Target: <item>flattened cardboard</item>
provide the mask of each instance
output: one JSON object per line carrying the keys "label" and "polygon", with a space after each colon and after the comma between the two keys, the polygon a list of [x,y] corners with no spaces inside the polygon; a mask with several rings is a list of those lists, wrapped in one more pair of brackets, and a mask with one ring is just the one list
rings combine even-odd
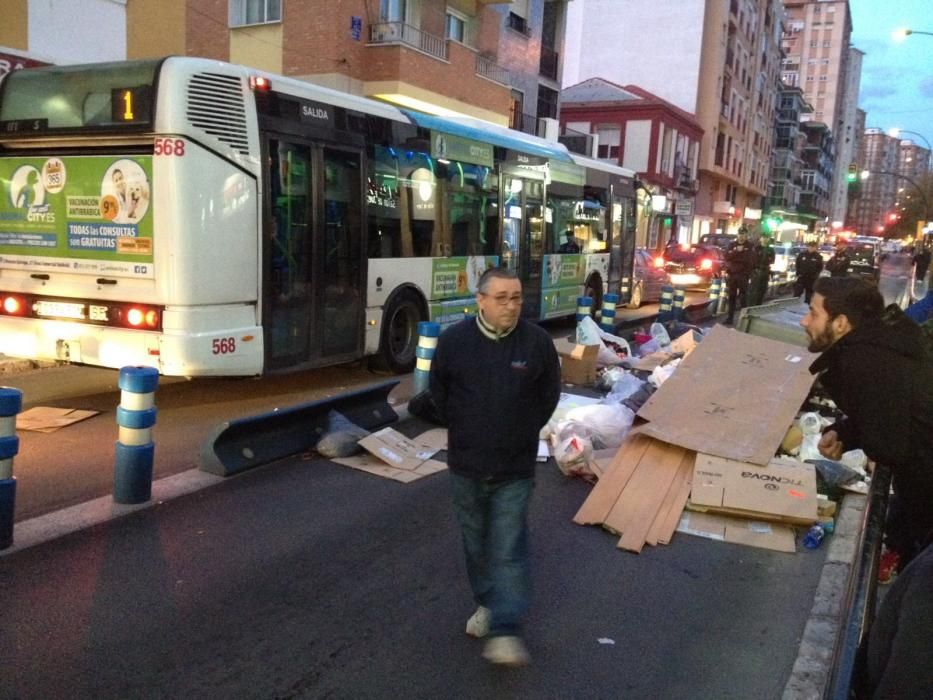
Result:
{"label": "flattened cardboard", "polygon": [[797,346],[743,333],[716,325],[705,338],[680,364],[677,369],[638,411],[639,416],[650,422],[641,429],[647,435],[697,451],[761,465],[767,464],[775,452],[801,404],[806,399],[814,379],[807,369],[815,356]]}
{"label": "flattened cardboard", "polygon": [[447,468],[444,463],[431,459],[424,461],[420,466],[413,470],[401,469],[390,467],[382,460],[370,454],[362,454],[344,458],[333,458],[333,462],[372,474],[404,483],[408,483],[437,472]]}
{"label": "flattened cardboard", "polygon": [[796,552],[794,529],[787,525],[731,517],[719,514],[685,511],[682,515],[676,531],[715,540],[751,546],[789,553]]}
{"label": "flattened cardboard", "polygon": [[556,339],[554,343],[561,361],[561,375],[562,381],[572,384],[583,385],[592,384],[596,378],[596,367],[599,345],[587,345],[575,344],[563,339]]}
{"label": "flattened cardboard", "polygon": [[54,432],[62,428],[90,417],[97,415],[100,411],[64,408],[46,407],[34,407],[18,414],[15,421],[17,430],[21,430],[48,433]]}
{"label": "flattened cardboard", "polygon": [[436,448],[422,445],[406,437],[391,427],[386,427],[360,440],[358,444],[368,452],[377,457],[393,468],[414,471],[440,450]]}
{"label": "flattened cardboard", "polygon": [[632,368],[637,370],[646,371],[652,371],[657,367],[662,365],[673,357],[673,353],[662,351],[657,351],[641,357],[631,364]]}
{"label": "flattened cardboard", "polygon": [[699,509],[758,518],[766,520],[806,525],[816,522],[818,508],[817,503],[816,474],[814,465],[782,459],[773,459],[766,468],[702,453],[697,455],[693,476],[690,503]]}

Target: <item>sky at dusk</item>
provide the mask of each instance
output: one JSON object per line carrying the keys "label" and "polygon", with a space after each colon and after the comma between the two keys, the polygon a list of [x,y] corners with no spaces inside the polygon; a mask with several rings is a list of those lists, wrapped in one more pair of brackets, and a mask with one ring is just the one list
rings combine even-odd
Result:
{"label": "sky at dusk", "polygon": [[[928,142],[933,142],[933,36],[913,34],[898,44],[892,38],[893,30],[904,27],[933,34],[933,14],[930,0],[850,0],[853,28],[851,40],[853,46],[865,52],[862,69],[859,106],[867,112],[866,126],[880,128],[886,131],[894,127],[919,132]],[[903,134],[902,138],[915,140],[919,145],[926,145],[912,134]]]}

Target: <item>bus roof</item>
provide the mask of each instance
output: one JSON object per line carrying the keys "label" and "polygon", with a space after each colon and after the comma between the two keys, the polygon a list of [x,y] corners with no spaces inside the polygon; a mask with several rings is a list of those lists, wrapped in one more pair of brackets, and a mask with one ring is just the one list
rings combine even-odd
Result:
{"label": "bus roof", "polygon": [[570,153],[573,162],[586,168],[603,171],[608,173],[630,178],[635,178],[636,171],[605,161],[595,159],[575,153]]}

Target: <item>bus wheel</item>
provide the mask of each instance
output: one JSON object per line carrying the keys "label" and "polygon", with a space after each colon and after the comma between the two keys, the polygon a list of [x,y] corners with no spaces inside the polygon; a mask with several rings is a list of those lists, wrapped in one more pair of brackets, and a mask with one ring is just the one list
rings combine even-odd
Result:
{"label": "bus wheel", "polygon": [[401,292],[391,302],[384,312],[381,334],[380,351],[381,364],[391,371],[401,374],[413,371],[416,358],[415,354],[418,341],[418,324],[422,319],[422,307],[415,295],[409,292]]}
{"label": "bus wheel", "polygon": [[595,321],[601,313],[602,301],[602,285],[600,277],[594,273],[587,281],[584,288],[584,295],[592,298],[593,302],[591,314]]}
{"label": "bus wheel", "polygon": [[643,291],[643,285],[641,282],[637,282],[632,291],[630,301],[626,304],[627,308],[633,309],[637,309],[642,305]]}

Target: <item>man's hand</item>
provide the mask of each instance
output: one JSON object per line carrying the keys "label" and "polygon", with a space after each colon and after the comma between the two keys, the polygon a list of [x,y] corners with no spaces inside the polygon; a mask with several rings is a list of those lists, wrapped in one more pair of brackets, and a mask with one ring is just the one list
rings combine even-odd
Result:
{"label": "man's hand", "polygon": [[839,440],[838,435],[835,430],[829,430],[822,435],[818,445],[819,453],[828,459],[837,460],[841,459],[844,449],[843,443]]}

